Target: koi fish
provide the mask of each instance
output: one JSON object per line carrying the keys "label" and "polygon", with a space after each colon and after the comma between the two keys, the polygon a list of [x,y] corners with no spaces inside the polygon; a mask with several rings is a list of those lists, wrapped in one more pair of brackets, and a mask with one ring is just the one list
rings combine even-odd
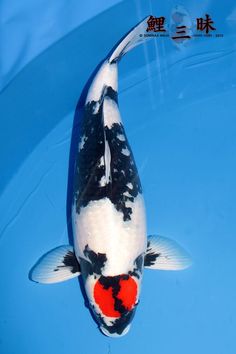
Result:
{"label": "koi fish", "polygon": [[148,39],[142,35],[145,31],[147,26],[147,17],[125,36],[104,61],[93,80],[87,94],[79,135],[77,156],[75,166],[74,189],[72,211],[74,246],[64,245],[54,249],[42,257],[31,270],[30,279],[40,283],[54,283],[81,276],[82,278],[90,307],[102,333],[110,337],[119,337],[124,335],[128,332],[139,301],[143,272],[144,268],[174,270],[187,268],[190,264],[190,259],[187,253],[179,246],[169,239],[159,236],[147,236],[146,230],[145,209],[141,185],[133,154],[126,135],[119,111],[117,93],[117,65],[122,56],[136,46]]}

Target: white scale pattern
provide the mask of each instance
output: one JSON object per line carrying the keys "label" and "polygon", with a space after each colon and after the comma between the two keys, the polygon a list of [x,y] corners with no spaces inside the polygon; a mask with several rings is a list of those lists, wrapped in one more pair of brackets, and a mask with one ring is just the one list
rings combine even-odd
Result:
{"label": "white scale pattern", "polygon": [[86,207],[81,209],[80,214],[76,214],[75,207],[73,208],[74,234],[76,236],[74,242],[77,257],[84,257],[83,252],[87,244],[95,253],[105,253],[107,257],[107,261],[103,273],[104,276],[113,276],[121,274],[127,274],[128,271],[133,269],[133,263],[138,256],[146,251],[146,232],[145,209],[142,195],[138,195],[133,202],[127,201],[126,206],[132,208],[131,220],[124,222],[122,212],[117,211],[115,207],[107,197],[97,201],[91,201]]}

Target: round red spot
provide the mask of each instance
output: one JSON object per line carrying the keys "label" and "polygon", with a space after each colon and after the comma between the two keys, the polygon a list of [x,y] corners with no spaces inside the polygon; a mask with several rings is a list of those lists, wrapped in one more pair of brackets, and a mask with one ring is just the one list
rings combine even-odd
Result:
{"label": "round red spot", "polygon": [[114,309],[115,301],[112,294],[112,287],[108,288],[109,289],[104,289],[103,285],[97,281],[94,288],[94,295],[95,301],[99,306],[102,312],[105,316],[118,318],[122,315],[119,312]]}
{"label": "round red spot", "polygon": [[[105,316],[117,318],[121,317],[122,311],[119,311],[119,307],[115,308],[115,303],[117,299],[121,301],[121,305],[128,311],[132,310],[136,302],[137,298],[137,284],[135,280],[131,277],[126,275],[120,275],[122,276],[107,277],[108,284],[112,284],[106,288],[104,286],[98,279],[94,287],[94,299],[97,304],[102,312]],[[117,293],[115,289],[120,289]]]}
{"label": "round red spot", "polygon": [[121,300],[123,304],[123,305],[127,310],[131,310],[134,306],[136,302],[137,294],[137,284],[133,278],[129,277],[128,279],[121,279],[119,282],[120,286],[120,290],[117,296],[117,298]]}

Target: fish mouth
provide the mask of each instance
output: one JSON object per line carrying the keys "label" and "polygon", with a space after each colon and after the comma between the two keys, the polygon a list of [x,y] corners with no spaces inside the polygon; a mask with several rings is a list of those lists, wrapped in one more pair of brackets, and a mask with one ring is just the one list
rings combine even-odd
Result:
{"label": "fish mouth", "polygon": [[111,333],[111,332],[102,326],[100,328],[101,332],[108,337],[111,337],[116,338],[121,337],[125,335],[129,332],[131,325],[130,323],[123,331],[121,334],[120,334],[116,332]]}

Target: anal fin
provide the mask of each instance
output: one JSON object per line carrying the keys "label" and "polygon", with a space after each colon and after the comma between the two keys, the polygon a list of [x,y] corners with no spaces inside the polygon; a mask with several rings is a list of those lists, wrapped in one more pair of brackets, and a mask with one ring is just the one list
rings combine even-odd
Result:
{"label": "anal fin", "polygon": [[144,262],[144,266],[147,268],[161,270],[180,270],[188,268],[192,263],[191,258],[187,252],[179,245],[174,241],[168,238],[161,236],[156,235],[148,236],[148,242],[147,249]]}
{"label": "anal fin", "polygon": [[76,277],[80,275],[80,266],[75,255],[74,251],[72,246],[68,245],[64,245],[58,247],[54,249],[42,256],[31,270],[29,274],[30,280],[40,283],[48,284],[49,283],[56,283],[60,282]]}

